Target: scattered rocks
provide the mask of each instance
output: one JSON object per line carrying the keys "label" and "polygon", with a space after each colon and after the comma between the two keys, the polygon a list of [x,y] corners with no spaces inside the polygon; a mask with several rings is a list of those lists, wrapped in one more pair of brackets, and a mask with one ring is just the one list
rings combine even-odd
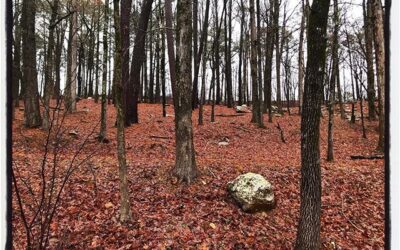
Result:
{"label": "scattered rocks", "polygon": [[258,174],[252,173],[247,173],[237,177],[236,179],[228,183],[228,191],[237,202],[240,206],[245,212],[250,212],[267,211],[273,209],[275,206],[275,199],[273,191],[272,186],[264,177]]}

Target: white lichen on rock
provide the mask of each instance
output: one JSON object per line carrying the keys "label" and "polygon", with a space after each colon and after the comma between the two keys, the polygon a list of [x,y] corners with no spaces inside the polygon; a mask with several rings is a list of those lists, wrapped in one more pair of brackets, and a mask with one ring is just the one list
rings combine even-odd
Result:
{"label": "white lichen on rock", "polygon": [[228,183],[228,190],[234,199],[238,202],[241,207],[245,212],[249,212],[266,211],[274,208],[275,204],[275,199],[271,183],[267,181],[264,177],[258,174],[252,173],[249,173],[241,175],[231,182]]}

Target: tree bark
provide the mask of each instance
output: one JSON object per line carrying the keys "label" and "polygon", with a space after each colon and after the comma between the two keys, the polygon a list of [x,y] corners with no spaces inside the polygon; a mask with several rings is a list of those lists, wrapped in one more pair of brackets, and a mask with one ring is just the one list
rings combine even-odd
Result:
{"label": "tree bark", "polygon": [[125,127],[123,107],[123,91],[122,75],[123,77],[122,68],[122,62],[123,58],[122,49],[122,44],[121,29],[119,13],[119,0],[114,0],[113,4],[114,8],[115,41],[115,50],[116,50],[114,62],[115,64],[114,80],[115,94],[115,101],[117,113],[117,147],[119,167],[120,191],[121,198],[120,215],[120,221],[125,222],[131,220],[131,212],[129,200],[129,193],[127,175],[126,157],[125,140]]}
{"label": "tree bark", "polygon": [[103,39],[103,62],[102,69],[103,67],[102,76],[102,82],[101,105],[101,121],[99,137],[99,141],[106,141],[107,133],[107,92],[106,94],[107,86],[107,74],[108,52],[108,23],[109,7],[108,9],[109,1],[105,0],[104,9],[104,16]]}
{"label": "tree bark", "polygon": [[326,38],[327,22],[330,0],[314,0],[311,9],[308,26],[308,50],[303,107],[301,122],[301,160],[302,164],[301,169],[301,183],[300,192],[301,198],[299,223],[296,241],[295,249],[320,249],[321,245],[320,236],[321,194],[321,178],[319,141],[320,131],[321,104],[323,92],[323,85],[326,51]]}
{"label": "tree bark", "polygon": [[177,5],[177,39],[176,74],[177,75],[174,97],[175,122],[176,142],[176,161],[173,173],[179,180],[190,184],[195,179],[198,174],[195,158],[195,152],[193,140],[192,117],[192,5],[190,0],[178,0]]}
{"label": "tree bark", "polygon": [[26,90],[24,97],[25,112],[24,113],[24,123],[26,127],[33,128],[41,126],[42,122],[39,106],[39,99],[36,64],[36,50],[35,27],[36,4],[34,0],[23,0],[22,7],[21,27],[22,29],[22,54],[23,76],[23,80]]}
{"label": "tree bark", "polygon": [[369,118],[371,120],[376,120],[375,109],[375,77],[373,61],[373,48],[374,42],[372,9],[372,5],[370,0],[366,5],[364,0],[363,1],[363,9],[365,36],[366,59],[367,65],[368,96]]}
{"label": "tree bark", "polygon": [[143,0],[141,13],[140,15],[138,27],[136,33],[131,65],[130,78],[129,84],[126,93],[126,105],[127,103],[126,112],[126,123],[129,125],[139,122],[138,113],[138,101],[140,85],[140,69],[145,59],[145,39],[149,20],[151,12],[151,7],[154,0]]}
{"label": "tree bark", "polygon": [[378,98],[379,102],[378,106],[379,114],[379,137],[378,141],[377,150],[382,151],[383,153],[384,147],[385,121],[385,58],[384,34],[383,19],[383,13],[381,0],[370,0],[372,5],[372,12],[374,20],[374,32],[375,50],[376,66],[377,72],[378,94]]}
{"label": "tree bark", "polygon": [[251,67],[252,89],[252,120],[250,120],[254,123],[260,124],[260,117],[259,115],[260,109],[258,93],[258,89],[257,66],[257,53],[258,55],[257,46],[257,41],[256,20],[255,7],[254,0],[250,0],[250,16],[251,50],[251,61],[250,65]]}
{"label": "tree bark", "polygon": [[299,98],[299,113],[301,116],[303,99],[304,85],[304,48],[303,50],[304,44],[304,39],[305,23],[305,19],[306,13],[304,0],[302,0],[302,15],[300,27],[299,49],[298,64],[298,74],[299,94],[298,92]]}
{"label": "tree bark", "polygon": [[[71,113],[76,110],[76,101],[77,67],[77,32],[78,28],[77,26],[78,22],[77,18],[77,14],[75,11],[70,17],[70,28],[69,32],[68,53],[68,63],[69,67],[67,67],[67,81],[65,89],[65,109],[67,113]],[[71,1],[72,8],[76,8],[74,0]]]}

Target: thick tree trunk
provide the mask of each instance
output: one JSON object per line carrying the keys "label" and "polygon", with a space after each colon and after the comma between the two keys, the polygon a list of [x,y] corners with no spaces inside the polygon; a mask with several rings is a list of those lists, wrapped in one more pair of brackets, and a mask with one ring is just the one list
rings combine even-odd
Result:
{"label": "thick tree trunk", "polygon": [[320,143],[319,144],[320,130],[321,103],[323,92],[323,85],[326,51],[326,38],[327,22],[330,0],[314,0],[312,6],[308,26],[308,50],[303,109],[301,121],[301,160],[302,164],[301,171],[301,183],[300,192],[301,198],[300,215],[296,242],[295,249],[301,249],[316,250],[321,248],[320,233],[321,196]]}
{"label": "thick tree trunk", "polygon": [[370,0],[372,5],[372,10],[374,21],[374,32],[375,50],[376,66],[377,72],[378,94],[378,98],[379,102],[378,106],[379,114],[379,137],[377,149],[378,150],[383,152],[384,148],[385,121],[385,66],[385,50],[384,41],[383,12],[382,7],[381,0]]}
{"label": "thick tree trunk", "polygon": [[123,107],[123,95],[122,72],[122,45],[121,30],[119,12],[119,0],[114,0],[113,7],[114,5],[114,14],[115,36],[115,50],[116,50],[114,62],[115,64],[114,78],[115,94],[115,101],[117,113],[117,147],[119,167],[120,191],[121,198],[120,215],[120,221],[125,222],[131,220],[131,212],[129,200],[129,193],[127,175],[126,157],[125,140],[125,127]]}
{"label": "thick tree trunk", "polygon": [[140,69],[145,59],[145,39],[149,20],[151,12],[151,7],[154,0],[143,0],[141,13],[139,20],[138,28],[136,33],[131,66],[130,77],[130,81],[126,93],[126,105],[127,103],[126,112],[126,122],[128,125],[139,122],[138,115],[138,101],[140,85]]}
{"label": "thick tree trunk", "polygon": [[257,36],[256,34],[257,40],[257,74],[258,72],[257,80],[258,90],[257,88],[258,94],[257,92],[258,106],[257,111],[258,119],[257,117],[259,127],[262,128],[264,127],[263,114],[262,89],[262,59],[261,38],[261,15],[260,0],[256,0],[256,6],[257,16],[256,14],[257,22]]}
{"label": "thick tree trunk", "polygon": [[22,7],[21,27],[22,29],[22,55],[23,75],[23,79],[26,89],[24,97],[25,110],[24,115],[24,123],[26,127],[33,128],[41,126],[42,122],[39,106],[39,98],[37,77],[36,60],[35,18],[36,10],[36,4],[34,0],[23,0]]}
{"label": "thick tree trunk", "polygon": [[193,140],[192,117],[192,5],[190,0],[178,0],[177,5],[177,39],[176,74],[177,76],[174,97],[175,121],[176,143],[176,159],[175,166],[172,173],[181,181],[190,183],[195,179],[198,174],[195,158],[195,152]]}

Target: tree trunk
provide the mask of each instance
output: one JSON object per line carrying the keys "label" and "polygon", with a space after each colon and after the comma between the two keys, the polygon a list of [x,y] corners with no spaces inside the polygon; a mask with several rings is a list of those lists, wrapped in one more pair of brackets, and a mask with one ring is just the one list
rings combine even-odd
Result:
{"label": "tree trunk", "polygon": [[174,97],[175,121],[176,143],[176,158],[175,167],[173,170],[173,174],[181,181],[190,183],[195,179],[198,174],[195,158],[195,152],[193,140],[192,117],[192,5],[190,0],[178,0],[177,5],[177,39],[176,74],[177,75]]}
{"label": "tree trunk", "polygon": [[[69,66],[67,70],[67,80],[65,92],[65,109],[67,113],[71,113],[76,110],[76,98],[77,62],[77,28],[78,30],[77,24],[78,20],[77,19],[77,14],[75,11],[70,17],[70,28],[69,32],[68,53],[68,64]],[[75,8],[75,2],[72,2],[72,7]]]}
{"label": "tree trunk", "polygon": [[15,33],[13,41],[14,53],[12,68],[12,94],[13,102],[12,107],[13,111],[12,113],[14,119],[15,111],[14,107],[19,107],[19,91],[21,84],[22,79],[21,66],[21,41],[22,37],[21,30],[21,25],[20,23],[16,23],[14,27],[15,27]]}
{"label": "tree trunk", "polygon": [[252,120],[250,120],[254,123],[260,124],[259,107],[260,109],[258,94],[258,89],[257,66],[257,41],[256,20],[255,7],[254,0],[250,0],[250,16],[251,50],[251,61],[250,65],[251,67],[252,89]]}
{"label": "tree trunk", "polygon": [[43,122],[42,126],[44,130],[48,130],[50,125],[50,114],[49,109],[50,99],[52,95],[52,91],[54,90],[53,81],[54,83],[53,74],[53,53],[55,40],[54,36],[55,22],[57,21],[59,5],[59,0],[54,0],[51,7],[52,11],[49,28],[49,33],[47,51],[46,55],[45,76],[45,80],[44,95],[43,99],[44,103]]}
{"label": "tree trunk", "polygon": [[24,115],[24,123],[26,127],[33,128],[41,126],[42,122],[39,106],[39,98],[37,77],[36,60],[35,23],[36,5],[34,0],[23,0],[22,7],[21,27],[22,29],[22,55],[23,75],[23,79],[26,89],[24,97],[25,110]]}
{"label": "tree trunk", "polygon": [[[193,81],[192,103],[192,108],[193,110],[197,108],[198,106],[198,74],[199,70],[200,62],[198,59],[198,0],[194,0],[192,1],[193,7],[193,53],[194,63],[195,73]],[[196,71],[197,68],[197,73]]]}
{"label": "tree trunk", "polygon": [[102,69],[103,67],[102,76],[102,82],[101,105],[101,123],[99,137],[98,136],[100,142],[106,141],[107,133],[107,91],[106,93],[107,87],[107,74],[108,52],[108,25],[109,21],[108,20],[109,10],[108,6],[110,1],[106,0],[105,0],[104,9],[104,16],[103,39],[103,62]]}
{"label": "tree trunk", "polygon": [[301,160],[302,164],[301,169],[301,183],[300,192],[301,198],[300,215],[296,242],[295,249],[305,249],[316,250],[321,248],[320,233],[321,199],[321,178],[319,140],[320,130],[321,103],[323,92],[323,85],[326,51],[326,38],[327,22],[330,0],[314,0],[312,6],[308,26],[308,50],[303,107],[301,122]]}
{"label": "tree trunk", "polygon": [[125,222],[131,220],[131,212],[129,200],[129,196],[127,174],[126,158],[125,139],[125,127],[123,107],[123,95],[122,72],[122,42],[120,21],[119,12],[119,0],[114,0],[113,4],[114,8],[115,41],[115,57],[114,61],[115,65],[114,77],[115,97],[115,101],[117,113],[117,147],[119,167],[120,191],[121,198],[120,215],[120,221]]}
{"label": "tree trunk", "polygon": [[165,41],[165,32],[166,34],[165,26],[163,25],[165,22],[165,16],[162,8],[161,7],[161,0],[159,1],[160,21],[160,26],[164,26],[164,30],[161,33],[161,81],[162,101],[162,107],[163,117],[166,117],[167,113],[166,112],[166,73],[165,69],[166,65],[165,58],[165,52],[166,48]]}
{"label": "tree trunk", "polygon": [[[334,160],[333,147],[333,127],[334,119],[335,97],[335,83],[339,81],[337,72],[338,70],[338,65],[339,61],[338,54],[339,45],[338,41],[339,37],[339,17],[338,0],[334,0],[334,10],[333,19],[334,27],[332,47],[332,59],[333,63],[332,68],[332,72],[329,87],[329,103],[328,108],[329,112],[328,131],[328,140],[327,157],[327,161],[331,162]],[[337,88],[340,89],[339,83]]]}
{"label": "tree trunk", "polygon": [[278,111],[278,113],[283,114],[281,96],[281,83],[280,79],[281,75],[280,76],[281,70],[280,71],[281,65],[281,52],[280,45],[279,24],[279,16],[280,0],[275,0],[274,9],[274,23],[275,41],[275,45],[276,51],[275,49],[276,61],[276,83],[277,81],[276,87],[277,85],[276,99]]}
{"label": "tree trunk", "polygon": [[[208,21],[210,4],[210,0],[207,0],[206,4],[206,8],[205,15],[203,23],[203,28],[200,41],[200,46],[198,51],[194,54],[195,58],[193,88],[193,97],[192,95],[193,101],[192,107],[193,109],[197,108],[198,102],[198,96],[197,92],[198,84],[198,77],[200,64],[202,55],[206,45],[208,33]],[[197,48],[197,46],[195,43],[194,47]]]}
{"label": "tree trunk", "polygon": [[273,14],[274,9],[273,4],[274,6],[274,0],[270,0],[270,12],[267,30],[266,47],[265,54],[266,52],[265,58],[266,56],[264,79],[264,101],[265,111],[268,110],[268,117],[269,117],[268,121],[272,124],[272,105],[271,101],[272,95],[272,69],[273,57],[274,43],[275,36],[273,35],[274,33],[274,23],[273,19],[274,13]]}
{"label": "tree trunk", "polygon": [[131,66],[130,77],[130,81],[126,93],[127,102],[126,113],[126,122],[128,125],[139,122],[138,115],[138,101],[140,85],[140,69],[142,65],[145,60],[145,38],[148,26],[153,0],[143,0],[141,13],[139,20],[138,28],[136,33]]}
{"label": "tree trunk", "polygon": [[262,128],[264,127],[263,117],[263,113],[262,111],[263,107],[262,96],[262,59],[261,38],[261,15],[260,0],[257,0],[256,3],[257,13],[256,18],[257,16],[257,36],[256,34],[257,40],[257,68],[258,72],[257,83],[258,87],[257,91],[258,91],[257,96],[258,104],[257,112],[258,119],[257,117],[259,127]]}
{"label": "tree trunk", "polygon": [[298,76],[299,94],[298,92],[299,98],[299,113],[301,116],[303,99],[304,85],[304,48],[303,50],[304,44],[304,39],[305,23],[305,19],[306,13],[304,0],[302,0],[302,15],[300,27],[299,49],[298,64]]}
{"label": "tree trunk", "polygon": [[385,55],[384,38],[383,15],[381,0],[370,0],[372,5],[372,10],[374,21],[374,32],[375,50],[376,66],[377,72],[378,94],[378,98],[379,102],[378,106],[379,112],[379,137],[377,149],[378,150],[383,152],[384,148],[385,119],[385,64]]}
{"label": "tree trunk", "polygon": [[242,74],[243,54],[243,45],[244,37],[243,39],[244,34],[245,24],[245,13],[243,0],[241,0],[240,4],[241,14],[241,24],[240,35],[239,40],[240,38],[239,47],[239,56],[238,75],[238,104],[240,107],[243,103],[243,97],[242,84],[243,86],[242,79]]}
{"label": "tree trunk", "polygon": [[[120,20],[121,32],[121,36],[122,58],[122,63],[121,67],[122,73],[122,84],[124,92],[123,91],[122,106],[124,113],[124,117],[125,118],[126,110],[127,90],[129,82],[129,61],[130,57],[129,53],[130,39],[130,17],[132,5],[132,0],[121,0],[121,16]],[[126,119],[124,119],[125,125],[126,126],[130,126]]]}
{"label": "tree trunk", "polygon": [[373,50],[374,40],[373,27],[372,4],[370,0],[366,5],[364,0],[363,1],[363,9],[365,36],[366,59],[367,65],[368,96],[369,118],[371,120],[376,120],[375,109],[375,77],[373,61]]}

